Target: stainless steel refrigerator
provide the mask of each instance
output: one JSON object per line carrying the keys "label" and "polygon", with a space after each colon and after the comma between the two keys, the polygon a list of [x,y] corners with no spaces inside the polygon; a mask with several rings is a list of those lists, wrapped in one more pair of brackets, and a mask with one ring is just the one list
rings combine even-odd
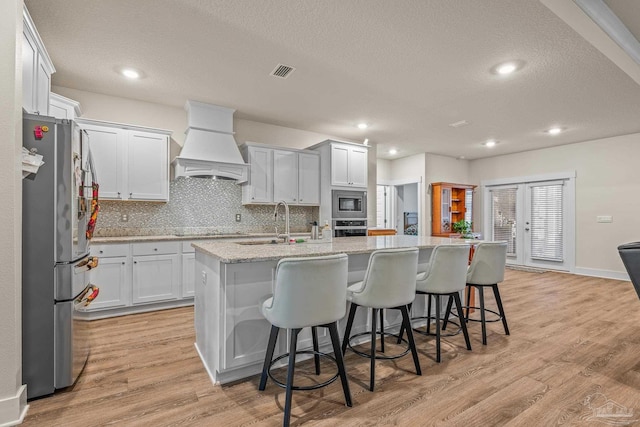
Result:
{"label": "stainless steel refrigerator", "polygon": [[29,399],[53,393],[57,389],[72,385],[85,365],[89,352],[88,323],[77,318],[78,311],[83,309],[98,292],[90,285],[88,271],[98,264],[96,259],[89,256],[87,226],[89,222],[92,192],[90,187],[96,176],[91,169],[90,155],[86,135],[74,122],[44,116],[23,114],[23,147],[42,155],[44,163],[35,174],[28,175],[23,181],[22,316],[22,373]]}

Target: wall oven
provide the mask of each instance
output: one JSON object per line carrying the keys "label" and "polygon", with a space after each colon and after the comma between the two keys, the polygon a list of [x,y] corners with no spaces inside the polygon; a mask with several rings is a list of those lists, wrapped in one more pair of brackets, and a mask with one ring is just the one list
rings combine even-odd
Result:
{"label": "wall oven", "polygon": [[342,237],[367,236],[367,220],[366,219],[362,220],[334,220],[333,223],[334,237]]}
{"label": "wall oven", "polygon": [[366,191],[340,190],[332,190],[332,219],[359,219],[366,220],[367,216],[367,208]]}

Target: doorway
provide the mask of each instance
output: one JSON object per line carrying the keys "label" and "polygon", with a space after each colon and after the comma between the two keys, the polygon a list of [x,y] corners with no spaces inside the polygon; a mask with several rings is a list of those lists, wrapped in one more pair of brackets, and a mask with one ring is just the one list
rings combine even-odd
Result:
{"label": "doorway", "polygon": [[420,235],[420,229],[420,183],[418,182],[410,182],[406,183],[393,183],[377,185],[377,210],[376,227],[383,228],[395,229],[398,235]]}
{"label": "doorway", "polygon": [[483,183],[484,227],[487,239],[504,241],[508,243],[507,264],[565,271],[574,270],[575,234],[574,228],[575,196],[575,174],[568,173],[544,177],[514,178],[508,184],[504,181]]}

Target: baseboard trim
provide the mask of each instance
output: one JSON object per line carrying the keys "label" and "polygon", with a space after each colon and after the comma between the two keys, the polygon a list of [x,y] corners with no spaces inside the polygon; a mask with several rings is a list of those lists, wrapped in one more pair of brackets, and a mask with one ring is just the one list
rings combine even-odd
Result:
{"label": "baseboard trim", "polygon": [[626,281],[630,281],[629,275],[625,272],[586,268],[576,267],[573,272],[573,274],[595,277],[611,279]]}
{"label": "baseboard trim", "polygon": [[25,417],[29,407],[27,403],[27,385],[22,385],[17,391],[15,396],[0,400],[0,427],[5,427],[14,426],[22,423]]}

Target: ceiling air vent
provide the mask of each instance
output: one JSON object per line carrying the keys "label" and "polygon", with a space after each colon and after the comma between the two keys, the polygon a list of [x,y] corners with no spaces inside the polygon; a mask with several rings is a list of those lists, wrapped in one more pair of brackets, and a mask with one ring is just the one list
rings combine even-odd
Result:
{"label": "ceiling air vent", "polygon": [[296,69],[293,67],[282,64],[278,64],[275,68],[271,73],[271,77],[272,76],[285,79],[286,78]]}

